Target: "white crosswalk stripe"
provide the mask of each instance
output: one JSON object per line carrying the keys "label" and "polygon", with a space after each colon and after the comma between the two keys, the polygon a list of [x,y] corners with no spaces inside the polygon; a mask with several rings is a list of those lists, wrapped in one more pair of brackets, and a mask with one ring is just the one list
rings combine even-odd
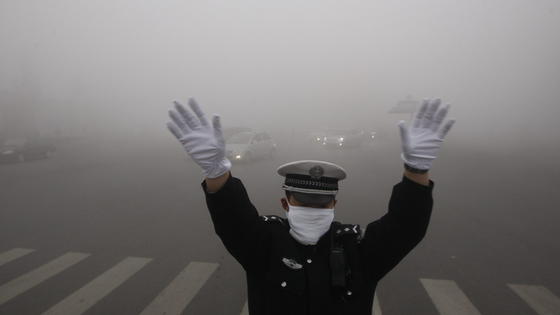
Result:
{"label": "white crosswalk stripe", "polygon": [[1,266],[10,262],[26,255],[34,251],[33,249],[15,248],[14,249],[1,253],[0,254],[0,266]]}
{"label": "white crosswalk stripe", "polygon": [[438,311],[442,315],[480,315],[480,313],[454,281],[447,280],[427,279],[420,279],[420,280]]}
{"label": "white crosswalk stripe", "polygon": [[379,300],[377,294],[374,295],[373,308],[373,315],[382,315],[382,312],[380,306]]}
{"label": "white crosswalk stripe", "polygon": [[89,256],[89,254],[83,253],[69,252],[31,271],[0,286],[0,305],[5,303],[13,298],[61,272]]}
{"label": "white crosswalk stripe", "polygon": [[80,315],[132,276],[150,262],[151,258],[128,257],[87,284],[45,312],[44,315]]}
{"label": "white crosswalk stripe", "polygon": [[191,262],[151,303],[140,315],[148,315],[163,314],[170,315],[181,314],[182,312],[217,268],[220,265],[213,263]]}
{"label": "white crosswalk stripe", "polygon": [[[78,315],[85,312],[147,265],[153,259],[137,257],[128,257],[100,275],[47,310],[43,315]],[[220,265],[216,263],[191,262],[165,287],[143,311],[140,315],[180,315]],[[5,303],[87,258],[91,254],[76,252],[69,252],[0,286],[0,305]],[[419,279],[440,315],[482,315],[479,311],[454,281],[442,279]],[[517,284],[507,284],[537,315],[560,315],[560,298],[544,286]],[[0,267],[35,251],[34,249],[16,248],[0,253]],[[383,315],[377,293],[374,297],[372,315]],[[246,300],[239,315],[248,315],[248,304]]]}
{"label": "white crosswalk stripe", "polygon": [[248,302],[245,302],[244,306],[240,315],[249,315],[248,306]]}
{"label": "white crosswalk stripe", "polygon": [[508,284],[508,286],[528,304],[537,314],[542,315],[560,315],[560,299],[556,296],[549,290],[545,287],[542,286],[530,285]]}

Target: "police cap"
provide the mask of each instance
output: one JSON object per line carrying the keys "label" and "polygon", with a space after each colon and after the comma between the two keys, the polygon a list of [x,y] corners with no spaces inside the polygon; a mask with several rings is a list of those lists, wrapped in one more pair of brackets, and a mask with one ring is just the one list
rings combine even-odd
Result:
{"label": "police cap", "polygon": [[280,166],[277,170],[278,174],[286,178],[282,188],[290,193],[298,201],[305,204],[325,204],[333,200],[338,190],[338,181],[346,178],[346,173],[343,168],[333,163],[323,161],[311,160],[302,160],[288,163]]}

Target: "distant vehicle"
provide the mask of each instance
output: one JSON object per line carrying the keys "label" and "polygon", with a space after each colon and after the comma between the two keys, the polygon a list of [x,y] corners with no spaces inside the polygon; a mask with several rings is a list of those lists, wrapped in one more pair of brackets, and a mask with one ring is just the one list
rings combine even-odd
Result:
{"label": "distant vehicle", "polygon": [[367,132],[363,130],[355,129],[331,129],[325,131],[321,133],[317,132],[311,134],[312,140],[313,142],[326,148],[340,148],[338,149],[359,147],[367,143],[372,141],[375,137],[375,132]]}
{"label": "distant vehicle", "polygon": [[23,148],[25,141],[24,139],[12,139],[4,141],[4,143],[0,148],[0,163],[14,163],[22,161],[21,149]]}
{"label": "distant vehicle", "polygon": [[56,148],[53,143],[46,139],[38,138],[40,139],[31,139],[26,142],[23,148],[22,153],[23,160],[26,161],[40,159],[45,159],[49,157],[52,153],[56,151]]}
{"label": "distant vehicle", "polygon": [[242,131],[229,136],[226,141],[226,156],[233,162],[251,162],[259,159],[268,158],[273,158],[276,153],[276,144],[267,132],[247,131]]}
{"label": "distant vehicle", "polygon": [[231,136],[241,132],[251,132],[252,130],[251,128],[247,127],[227,127],[229,128],[224,128],[222,132],[225,140],[227,141]]}
{"label": "distant vehicle", "polygon": [[56,151],[55,146],[50,142],[44,139],[10,139],[5,141],[3,145],[0,148],[0,163],[13,163],[41,159],[45,159],[49,157],[51,153]]}
{"label": "distant vehicle", "polygon": [[323,139],[326,135],[326,132],[324,131],[315,131],[310,133],[309,133],[307,137],[307,141],[309,141],[313,143],[322,143]]}

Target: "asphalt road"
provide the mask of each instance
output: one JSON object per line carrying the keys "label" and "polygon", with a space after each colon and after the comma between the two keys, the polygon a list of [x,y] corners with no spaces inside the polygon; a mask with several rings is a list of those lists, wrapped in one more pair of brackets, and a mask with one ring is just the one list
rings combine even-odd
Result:
{"label": "asphalt road", "polygon": [[[138,314],[150,307],[157,310],[157,302],[173,304],[185,314],[240,314],[246,301],[245,282],[243,271],[228,254],[214,232],[203,198],[200,171],[169,136],[156,141],[81,139],[61,142],[55,155],[47,160],[0,166],[0,314],[38,314],[49,310],[53,313],[118,314]],[[555,152],[535,154],[522,148],[481,148],[448,141],[433,169],[435,207],[428,233],[421,244],[379,284],[377,296],[383,314],[518,314],[559,314],[560,267],[560,207],[559,154]],[[289,139],[279,142],[279,153],[274,159],[234,166],[232,173],[243,180],[254,203],[262,214],[282,214],[279,200],[282,196],[281,178],[274,173],[277,165],[297,159],[322,159],[338,163],[347,169],[349,177],[341,184],[336,213],[336,220],[364,225],[385,213],[392,187],[402,176],[398,138],[380,139],[363,148],[340,151],[328,151]],[[172,282],[177,286],[192,284],[182,295],[193,297],[183,305],[171,295],[161,296]],[[553,311],[546,313],[538,307],[549,307]],[[188,281],[179,282],[178,275],[184,275]]]}

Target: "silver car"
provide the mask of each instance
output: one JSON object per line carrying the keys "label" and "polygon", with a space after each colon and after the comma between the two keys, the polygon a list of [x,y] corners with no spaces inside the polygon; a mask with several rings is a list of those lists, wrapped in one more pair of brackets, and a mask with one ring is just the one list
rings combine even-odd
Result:
{"label": "silver car", "polygon": [[226,156],[233,162],[250,162],[255,160],[274,157],[276,153],[276,144],[267,132],[248,131],[244,131],[231,135],[226,141]]}

